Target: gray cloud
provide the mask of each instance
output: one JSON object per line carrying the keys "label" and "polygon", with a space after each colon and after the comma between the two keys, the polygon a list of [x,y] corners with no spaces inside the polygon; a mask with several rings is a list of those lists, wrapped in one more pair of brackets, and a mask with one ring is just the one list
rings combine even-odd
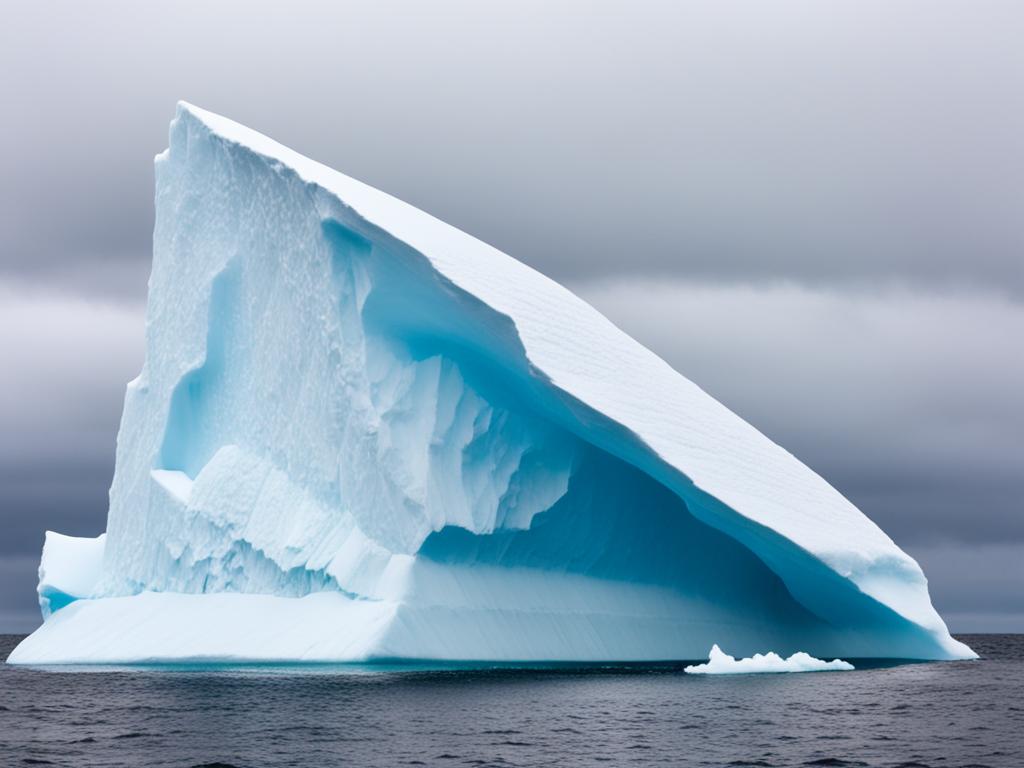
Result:
{"label": "gray cloud", "polygon": [[994,544],[970,548],[954,545],[916,546],[908,548],[910,554],[917,558],[927,574],[934,603],[953,632],[1020,632],[1024,627],[1024,592],[1019,588],[1024,579],[1024,543]]}
{"label": "gray cloud", "polygon": [[162,148],[173,102],[182,97],[231,116],[454,223],[560,279],[636,272],[741,279],[783,277],[821,283],[894,281],[979,286],[1020,294],[1024,286],[1024,90],[1024,50],[1018,41],[1024,10],[1014,3],[788,3],[432,4],[430,12],[384,4],[146,4],[32,4],[7,11],[0,35],[0,93],[6,106],[0,142],[24,150],[8,154],[0,181],[4,237],[2,269],[50,280],[60,271],[89,290],[141,293],[142,281],[90,282],[85,264],[145,264],[152,221],[150,157]]}
{"label": "gray cloud", "polygon": [[28,633],[41,623],[36,592],[36,569],[39,563],[36,558],[0,556],[0,633]]}
{"label": "gray cloud", "polygon": [[115,442],[125,384],[141,371],[144,320],[141,306],[103,303],[58,293],[44,293],[0,281],[0,354],[4,373],[0,380],[0,523],[5,533],[0,539],[0,558],[40,551],[44,530],[51,529],[74,535],[96,535],[104,529],[108,488],[112,474]]}

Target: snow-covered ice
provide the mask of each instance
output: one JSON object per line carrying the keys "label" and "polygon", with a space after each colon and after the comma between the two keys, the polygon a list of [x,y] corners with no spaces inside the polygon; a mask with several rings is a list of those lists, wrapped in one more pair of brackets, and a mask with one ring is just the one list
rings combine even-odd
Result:
{"label": "snow-covered ice", "polygon": [[768,647],[836,657],[970,658],[971,650],[952,638],[931,604],[923,571],[888,536],[814,472],[694,385],[569,291],[510,257],[413,207],[300,155],[232,121],[182,102],[170,127],[170,148],[156,158],[156,220],[143,371],[126,389],[105,544],[47,540],[39,592],[46,621],[9,658],[16,663],[167,661],[192,659],[349,661],[386,658],[485,660],[635,660],[697,658],[715,641],[746,654]]}
{"label": "snow-covered ice", "polygon": [[736,674],[847,671],[854,670],[854,665],[839,659],[825,661],[814,657],[804,652],[796,652],[785,659],[773,652],[762,654],[758,653],[749,658],[738,659],[725,653],[715,643],[709,654],[709,661],[703,664],[684,667],[686,672],[692,674]]}

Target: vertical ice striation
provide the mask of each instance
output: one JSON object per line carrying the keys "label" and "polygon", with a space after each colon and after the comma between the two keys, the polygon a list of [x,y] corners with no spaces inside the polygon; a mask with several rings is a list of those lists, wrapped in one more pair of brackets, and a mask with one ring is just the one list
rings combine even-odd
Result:
{"label": "vertical ice striation", "polygon": [[923,573],[885,534],[818,476],[619,330],[577,297],[511,258],[416,209],[301,156],[227,119],[180,103],[166,152],[157,158],[157,214],[143,372],[127,387],[105,543],[61,546],[62,539],[48,539],[40,592],[46,623],[11,655],[18,663],[173,660],[357,660],[383,658],[545,660],[700,658],[715,641],[746,655],[763,648],[845,657],[958,658],[973,654],[950,636],[930,602]]}

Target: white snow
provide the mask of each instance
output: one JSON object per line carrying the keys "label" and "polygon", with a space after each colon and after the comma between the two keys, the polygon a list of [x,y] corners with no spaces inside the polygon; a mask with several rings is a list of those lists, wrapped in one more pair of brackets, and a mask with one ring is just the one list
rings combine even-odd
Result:
{"label": "white snow", "polygon": [[[971,650],[951,637],[931,604],[919,565],[825,481],[561,286],[485,244],[388,195],[338,173],[225,118],[181,102],[170,132],[170,148],[157,158],[157,208],[144,369],[126,390],[101,575],[57,612],[11,656],[16,662],[222,658],[347,660],[384,657],[538,660],[694,658],[717,639],[738,650],[794,646],[832,655],[937,659],[971,657]],[[289,620],[304,630],[308,653],[272,628]],[[158,603],[162,635],[137,629]],[[337,613],[345,631],[308,607]],[[230,646],[232,627],[255,638]],[[44,556],[47,572],[60,570],[52,554]],[[197,627],[213,621],[208,639]]]}
{"label": "white snow", "polygon": [[855,666],[838,658],[827,662],[803,652],[796,652],[785,659],[773,652],[762,654],[758,653],[749,658],[737,659],[725,653],[715,643],[710,650],[708,663],[684,667],[686,672],[692,674],[742,674],[841,671],[853,671]]}

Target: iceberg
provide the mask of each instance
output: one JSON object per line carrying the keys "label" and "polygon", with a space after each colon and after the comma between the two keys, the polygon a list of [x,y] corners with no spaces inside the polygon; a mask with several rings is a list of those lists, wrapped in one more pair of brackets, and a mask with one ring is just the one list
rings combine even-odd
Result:
{"label": "iceberg", "polygon": [[762,654],[758,653],[749,658],[738,659],[725,653],[715,643],[710,650],[708,663],[684,667],[684,672],[691,674],[745,674],[844,671],[854,671],[854,666],[848,662],[838,659],[828,662],[803,652],[797,652],[785,659],[773,652]]}
{"label": "iceberg", "polygon": [[222,117],[182,102],[170,127],[168,149],[156,158],[156,219],[143,370],[126,389],[105,538],[91,540],[47,535],[39,592],[44,622],[7,660],[19,664],[423,660],[498,661],[674,660],[699,658],[714,641],[747,655],[765,647],[824,656],[952,659],[975,655],[952,637],[931,603],[923,571],[886,534],[818,475],[631,338],[570,291],[501,252],[423,212]]}

